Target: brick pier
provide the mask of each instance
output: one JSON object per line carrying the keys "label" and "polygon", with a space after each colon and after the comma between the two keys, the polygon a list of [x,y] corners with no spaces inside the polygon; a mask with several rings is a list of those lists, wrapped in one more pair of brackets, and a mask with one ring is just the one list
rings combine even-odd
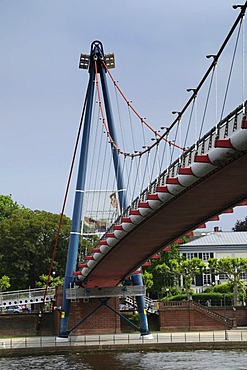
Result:
{"label": "brick pier", "polygon": [[[112,311],[106,306],[102,306],[86,320],[77,327],[71,334],[72,335],[97,334],[112,334],[121,332],[120,325],[120,317]],[[87,299],[85,300],[81,299],[74,302],[71,302],[71,306],[69,320],[69,330],[80,321],[89,315],[94,309],[100,305],[100,299]],[[110,298],[106,303],[117,311],[119,311],[119,298]],[[62,299],[62,287],[58,287],[56,295],[56,305],[61,307]],[[59,333],[60,321],[60,315],[58,312],[57,319],[57,330]]]}

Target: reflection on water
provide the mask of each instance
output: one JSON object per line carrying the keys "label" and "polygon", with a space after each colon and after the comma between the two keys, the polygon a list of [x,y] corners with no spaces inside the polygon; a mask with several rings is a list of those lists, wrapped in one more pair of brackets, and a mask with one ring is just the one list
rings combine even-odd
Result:
{"label": "reflection on water", "polygon": [[77,364],[67,356],[58,355],[52,356],[32,356],[24,357],[4,358],[0,359],[0,370],[10,370],[14,369],[18,370],[20,369],[25,370],[29,369],[50,370],[58,370],[56,369],[65,370],[90,369],[94,369],[94,367],[88,367],[83,365],[77,366]]}
{"label": "reflection on water", "polygon": [[237,351],[200,351],[178,352],[145,352],[123,353],[112,353],[112,352],[84,354],[80,353],[68,355],[33,356],[8,358],[0,358],[0,369],[3,370],[25,370],[27,369],[52,370],[128,370],[179,370],[247,370],[247,350],[241,350]]}
{"label": "reflection on water", "polygon": [[121,360],[126,363],[126,369],[152,369],[159,370],[163,369],[170,370],[175,370],[179,369],[184,370],[226,370],[240,370],[247,369],[247,351],[193,351],[189,352],[149,353],[123,354],[121,356]]}

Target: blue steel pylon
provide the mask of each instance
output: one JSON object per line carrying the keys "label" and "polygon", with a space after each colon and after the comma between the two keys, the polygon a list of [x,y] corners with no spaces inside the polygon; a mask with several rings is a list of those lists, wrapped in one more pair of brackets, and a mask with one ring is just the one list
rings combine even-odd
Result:
{"label": "blue steel pylon", "polygon": [[[105,57],[101,41],[94,41],[91,46],[91,52],[89,58],[89,76],[88,90],[82,138],[80,157],[77,180],[71,228],[64,282],[60,332],[59,337],[68,337],[70,330],[68,330],[68,323],[70,311],[70,300],[66,299],[66,290],[74,286],[75,282],[74,271],[76,271],[76,267],[81,229],[82,209],[85,186],[87,165],[89,142],[91,123],[94,92],[95,68],[95,60],[97,63],[97,71],[100,75],[101,82],[105,106],[109,132],[114,142],[116,143],[116,136],[109,94],[105,75],[106,69],[103,63]],[[117,151],[112,144],[112,151],[115,174],[117,181],[117,186],[120,209],[123,210],[127,207],[126,197],[124,191],[122,173]],[[146,313],[144,297],[137,297],[138,311],[140,315],[140,319],[141,323],[140,328],[141,335],[150,335]],[[133,275],[132,279],[133,285],[143,285],[141,275]]]}

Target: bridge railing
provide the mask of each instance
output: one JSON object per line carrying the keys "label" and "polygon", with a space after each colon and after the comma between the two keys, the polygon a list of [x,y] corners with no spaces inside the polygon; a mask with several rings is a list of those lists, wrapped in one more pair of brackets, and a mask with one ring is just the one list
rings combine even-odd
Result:
{"label": "bridge railing", "polygon": [[[0,307],[4,307],[8,306],[17,305],[40,303],[44,301],[43,300],[45,289],[41,288],[31,289],[15,291],[3,292],[0,293]],[[52,287],[48,288],[45,300],[46,301],[48,302],[54,299],[55,295],[55,288]]]}
{"label": "bridge railing", "polygon": [[247,102],[239,106],[201,138],[197,143],[193,145],[180,156],[176,161],[172,163],[170,167],[162,173],[160,177],[160,181],[159,185],[164,185],[167,177],[174,177],[178,175],[178,171],[180,167],[189,167],[194,160],[196,155],[206,154],[213,146],[216,139],[224,139],[230,136],[234,132],[240,129],[242,123],[244,112],[246,111]]}
{"label": "bridge railing", "polygon": [[[82,351],[84,347],[96,346],[100,346],[100,350],[105,349],[109,352],[109,345],[114,347],[116,344],[116,350],[119,350],[119,345],[126,345],[145,344],[150,348],[150,344],[154,345],[156,343],[160,345],[156,349],[161,350],[160,344],[164,343],[166,345],[169,343],[173,344],[176,349],[181,350],[181,344],[189,350],[199,342],[198,348],[203,349],[203,348],[212,350],[212,345],[209,343],[219,343],[217,348],[225,349],[230,347],[226,344],[228,340],[233,348],[233,341],[236,347],[246,349],[247,334],[247,330],[216,330],[214,331],[168,332],[158,332],[153,334],[153,338],[146,336],[142,336],[138,333],[108,334],[75,336],[69,336],[69,339],[60,338],[56,336],[45,336],[47,337],[38,336],[34,337],[2,338],[0,342],[0,354],[3,356],[4,351],[15,349],[19,352],[21,348],[25,349],[32,348],[43,350],[44,353],[47,353],[47,349],[59,348],[63,347],[64,351],[68,347],[77,347],[76,352]],[[203,343],[205,343],[205,347],[203,347]]]}
{"label": "bridge railing", "polygon": [[[228,137],[234,132],[241,129],[241,124],[243,119],[245,118],[244,115],[247,109],[247,101],[246,101],[229,114],[216,125],[207,133],[195,144],[194,144],[189,148],[175,161],[166,169],[161,173],[159,177],[149,184],[149,186],[140,193],[132,202],[129,207],[125,209],[121,216],[117,219],[107,232],[113,232],[113,226],[121,223],[121,217],[128,217],[131,211],[129,210],[138,209],[139,202],[147,201],[149,194],[155,193],[157,186],[161,186],[166,184],[166,179],[170,177],[176,177],[179,173],[179,169],[182,167],[189,167],[194,160],[196,155],[199,154],[199,155],[206,154],[213,146],[216,138],[223,139]],[[106,238],[106,233],[102,238]]]}

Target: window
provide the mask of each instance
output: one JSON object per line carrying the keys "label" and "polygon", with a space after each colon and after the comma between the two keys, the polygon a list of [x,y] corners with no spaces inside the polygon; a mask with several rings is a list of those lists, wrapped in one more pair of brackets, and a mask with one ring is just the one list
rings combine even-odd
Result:
{"label": "window", "polygon": [[211,285],[212,283],[211,274],[203,274],[203,285]]}
{"label": "window", "polygon": [[194,253],[187,253],[187,254],[186,258],[190,260],[194,258]]}
{"label": "window", "polygon": [[210,253],[206,252],[204,253],[202,253],[202,259],[203,261],[207,261],[210,257]]}

